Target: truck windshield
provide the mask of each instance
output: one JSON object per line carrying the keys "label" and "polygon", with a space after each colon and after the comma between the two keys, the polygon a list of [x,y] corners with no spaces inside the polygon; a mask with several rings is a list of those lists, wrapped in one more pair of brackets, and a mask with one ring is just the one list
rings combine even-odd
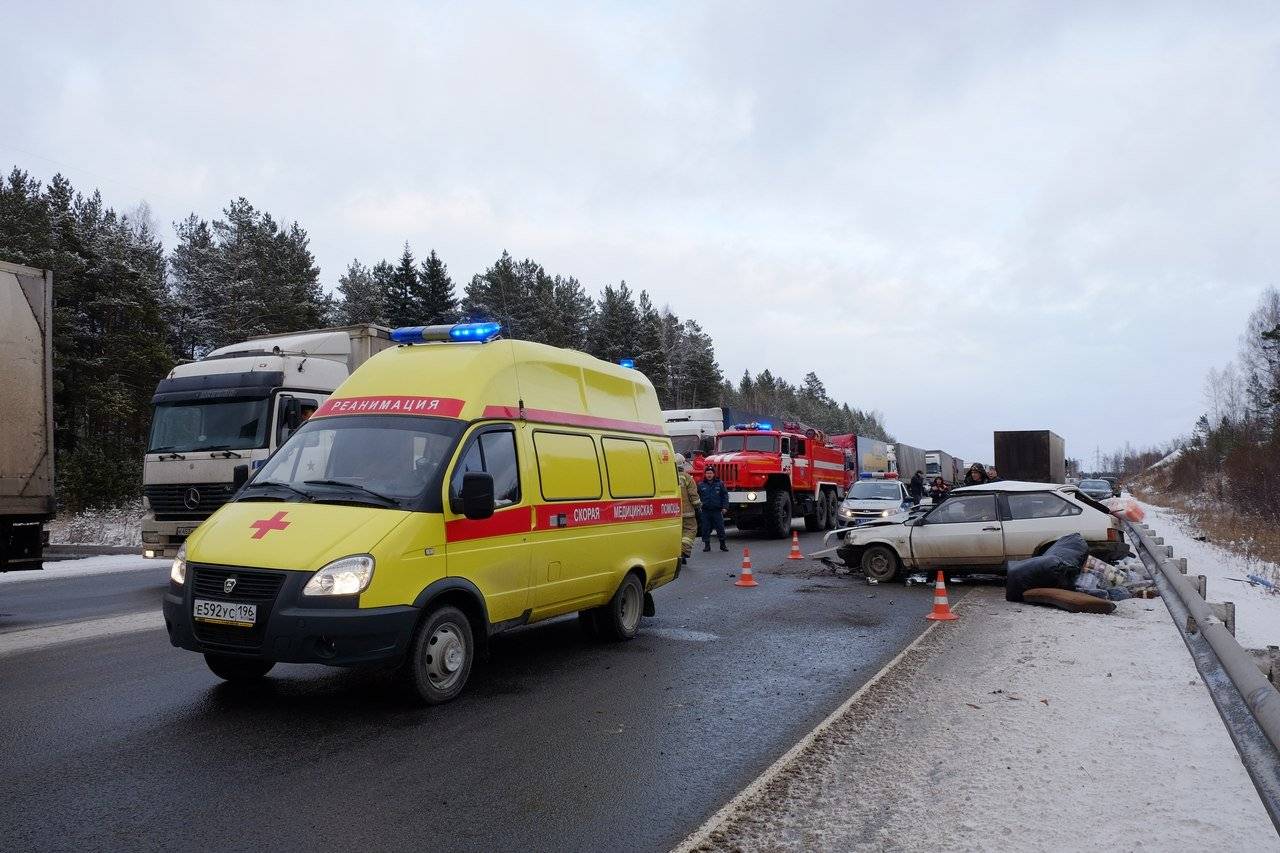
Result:
{"label": "truck windshield", "polygon": [[675,452],[685,455],[687,459],[701,451],[700,436],[694,435],[678,435],[671,438]]}
{"label": "truck windshield", "polygon": [[901,500],[901,487],[896,483],[865,481],[859,481],[853,485],[849,497],[854,500]]}
{"label": "truck windshield", "polygon": [[441,475],[463,425],[456,421],[414,416],[368,415],[310,419],[266,463],[245,489],[242,498],[260,499],[275,486],[306,495],[316,501],[368,503],[385,506],[391,504],[408,509],[420,508],[429,488],[439,501]]}
{"label": "truck windshield", "polygon": [[770,453],[778,453],[778,437],[771,435],[753,435],[733,434],[720,436],[717,443],[717,452],[724,453],[747,451],[756,451]]}
{"label": "truck windshield", "polygon": [[179,401],[156,404],[150,436],[149,452],[191,452],[205,450],[234,450],[267,447],[269,415],[267,398],[252,399]]}

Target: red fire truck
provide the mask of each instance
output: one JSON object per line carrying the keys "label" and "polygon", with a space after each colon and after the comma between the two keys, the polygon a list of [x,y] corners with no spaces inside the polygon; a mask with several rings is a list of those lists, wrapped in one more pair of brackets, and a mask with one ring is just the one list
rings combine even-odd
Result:
{"label": "red fire truck", "polygon": [[808,531],[835,529],[837,508],[849,488],[850,478],[843,451],[832,446],[823,432],[795,422],[785,422],[779,430],[769,423],[738,424],[718,434],[714,454],[706,458],[707,467],[713,467],[728,491],[730,507],[726,515],[741,530],[761,529],[774,539],[789,536],[793,517],[803,517]]}

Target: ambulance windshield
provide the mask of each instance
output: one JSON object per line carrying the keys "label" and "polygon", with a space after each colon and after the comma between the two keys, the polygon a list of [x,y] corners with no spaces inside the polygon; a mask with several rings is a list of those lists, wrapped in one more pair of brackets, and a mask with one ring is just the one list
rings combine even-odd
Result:
{"label": "ambulance windshield", "polygon": [[439,502],[440,477],[463,425],[456,421],[428,417],[387,415],[361,415],[310,419],[267,462],[241,495],[241,499],[268,500],[280,494],[280,499],[296,500],[299,494],[315,502],[356,503],[411,509],[419,508],[431,488]]}

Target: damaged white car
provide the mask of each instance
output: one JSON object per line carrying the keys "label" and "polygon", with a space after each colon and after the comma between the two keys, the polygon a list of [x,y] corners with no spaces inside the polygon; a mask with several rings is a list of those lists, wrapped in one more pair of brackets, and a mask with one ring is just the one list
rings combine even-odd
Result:
{"label": "damaged white car", "polygon": [[1106,507],[1083,494],[1076,486],[1001,480],[995,483],[958,488],[939,505],[829,532],[823,542],[833,546],[846,565],[877,581],[889,581],[904,571],[941,568],[1000,573],[1006,569],[1008,562],[1039,555],[1061,536],[1079,532],[1090,545],[1090,554],[1109,560],[1121,559],[1129,551],[1120,522]]}

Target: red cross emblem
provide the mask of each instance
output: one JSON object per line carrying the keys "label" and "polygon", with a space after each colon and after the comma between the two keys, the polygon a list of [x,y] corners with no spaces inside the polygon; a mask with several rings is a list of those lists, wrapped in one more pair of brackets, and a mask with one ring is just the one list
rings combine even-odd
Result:
{"label": "red cross emblem", "polygon": [[258,520],[251,523],[250,527],[256,528],[256,532],[252,534],[252,539],[261,539],[268,533],[274,530],[282,530],[288,527],[292,523],[283,520],[287,514],[286,511],[277,512],[272,518]]}

